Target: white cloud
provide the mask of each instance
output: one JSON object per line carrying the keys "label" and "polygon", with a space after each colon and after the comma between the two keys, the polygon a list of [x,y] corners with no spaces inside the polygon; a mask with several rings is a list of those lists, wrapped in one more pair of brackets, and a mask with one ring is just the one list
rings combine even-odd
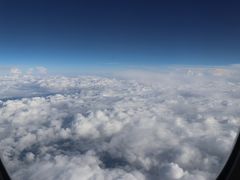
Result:
{"label": "white cloud", "polygon": [[[4,90],[0,90],[0,95],[3,99],[0,103],[0,152],[13,179],[80,179],[142,179],[179,179],[183,180],[192,179],[214,179],[220,170],[230,152],[240,124],[240,115],[238,107],[240,106],[240,78],[235,76],[238,72],[235,67],[220,67],[225,70],[213,70],[208,68],[194,69],[180,68],[176,70],[171,69],[164,72],[129,71],[114,77],[108,78],[91,76],[71,77],[55,77],[51,76],[37,77],[31,75],[27,76],[22,76],[12,81],[10,76],[1,77],[0,85]],[[26,95],[27,91],[31,96]]]}
{"label": "white cloud", "polygon": [[47,68],[46,68],[42,66],[38,66],[37,68],[36,66],[36,71],[40,74],[47,74],[48,72]]}
{"label": "white cloud", "polygon": [[22,74],[22,71],[20,69],[16,68],[11,68],[10,70],[10,74],[15,75],[13,76],[18,76]]}

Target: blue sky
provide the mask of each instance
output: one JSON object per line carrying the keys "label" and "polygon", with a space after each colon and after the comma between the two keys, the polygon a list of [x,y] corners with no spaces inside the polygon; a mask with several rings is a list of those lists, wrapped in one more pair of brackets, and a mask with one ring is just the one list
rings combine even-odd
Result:
{"label": "blue sky", "polygon": [[28,67],[41,65],[52,69],[65,70],[70,71],[74,69],[109,68],[113,68],[134,66],[161,67],[167,65],[217,65],[236,64],[240,63],[240,21],[239,2],[225,1],[218,2],[210,1],[203,1],[199,2],[185,1],[162,2],[158,1],[104,1],[77,1],[73,0],[69,1],[57,1],[53,0],[49,1],[36,1],[24,0],[22,1],[3,1],[0,8],[0,66],[21,66]]}

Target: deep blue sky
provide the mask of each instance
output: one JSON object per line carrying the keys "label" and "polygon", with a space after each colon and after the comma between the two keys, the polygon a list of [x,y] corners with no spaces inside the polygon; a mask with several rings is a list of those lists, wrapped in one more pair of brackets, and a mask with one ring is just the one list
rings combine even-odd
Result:
{"label": "deep blue sky", "polygon": [[146,66],[179,65],[214,65],[235,64],[240,63],[240,1],[206,1],[202,0],[196,1],[191,0],[187,1],[181,0],[158,1],[128,0],[110,1],[98,0],[94,1],[90,0],[64,0],[27,0],[2,0],[0,3],[0,65],[5,66],[29,66],[42,65],[47,67],[65,69],[63,68],[94,67]]}

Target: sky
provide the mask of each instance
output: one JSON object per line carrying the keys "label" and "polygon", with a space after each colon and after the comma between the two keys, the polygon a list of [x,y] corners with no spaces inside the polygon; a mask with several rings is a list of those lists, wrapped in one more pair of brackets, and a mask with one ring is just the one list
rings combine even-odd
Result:
{"label": "sky", "polygon": [[0,65],[5,67],[10,66],[31,67],[40,65],[52,69],[63,71],[68,71],[82,69],[106,68],[133,67],[159,67],[171,65],[203,65],[210,66],[234,64],[240,64],[240,14],[238,1],[181,1],[177,0],[167,1],[147,1],[141,0],[117,1],[71,0],[67,1],[57,0],[39,0],[35,1],[29,0],[2,0],[0,3]]}
{"label": "sky", "polygon": [[[215,179],[228,158],[239,130],[240,120],[240,14],[240,1],[200,1],[170,0],[166,1],[134,0],[64,0],[0,0],[0,155],[12,179],[61,180],[96,179],[153,180],[161,178],[168,180],[187,180],[191,179],[200,180]],[[104,75],[98,72],[107,72]],[[91,72],[97,73],[92,76]]]}

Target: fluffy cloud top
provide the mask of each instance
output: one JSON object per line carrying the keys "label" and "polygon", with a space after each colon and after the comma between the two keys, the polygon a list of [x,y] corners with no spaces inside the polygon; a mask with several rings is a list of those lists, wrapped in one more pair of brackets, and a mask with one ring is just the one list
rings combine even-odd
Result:
{"label": "fluffy cloud top", "polygon": [[191,179],[202,180],[215,178],[224,164],[230,152],[237,134],[240,122],[240,78],[236,67],[228,67],[219,69],[181,69],[158,72],[129,71],[109,78],[90,76],[72,77],[56,76],[35,77],[31,75],[19,75],[16,79],[15,74],[0,77],[0,151],[7,168],[13,179],[37,179],[41,180],[52,179],[70,179],[74,180],[81,179],[127,179],[132,180],[177,179],[186,180]]}
{"label": "fluffy cloud top", "polygon": [[22,74],[22,71],[20,69],[16,68],[11,68],[10,70],[10,74],[12,74],[14,76],[18,76]]}

